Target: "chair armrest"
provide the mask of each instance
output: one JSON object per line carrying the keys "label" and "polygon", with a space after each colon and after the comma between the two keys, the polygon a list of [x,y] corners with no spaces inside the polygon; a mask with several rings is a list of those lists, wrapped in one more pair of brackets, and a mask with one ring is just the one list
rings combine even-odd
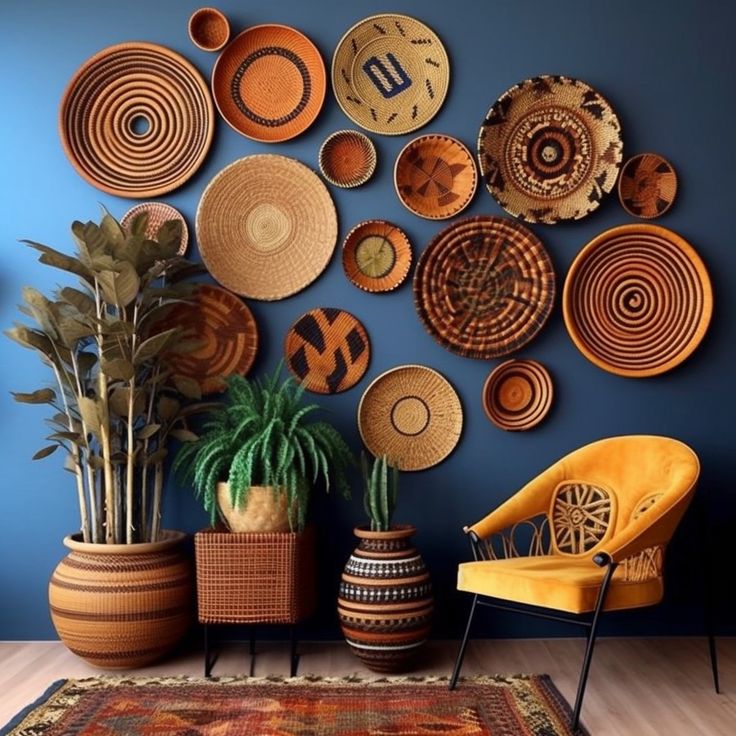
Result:
{"label": "chair armrest", "polygon": [[515,494],[483,518],[470,526],[464,528],[465,533],[474,532],[480,539],[484,539],[517,523],[538,515],[548,513],[553,492],[556,487],[564,478],[564,466],[558,462],[529,482]]}

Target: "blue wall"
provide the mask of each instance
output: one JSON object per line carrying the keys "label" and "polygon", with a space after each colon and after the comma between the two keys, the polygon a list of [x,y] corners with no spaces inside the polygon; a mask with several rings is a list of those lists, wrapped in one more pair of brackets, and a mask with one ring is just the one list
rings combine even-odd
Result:
{"label": "blue wall", "polygon": [[[274,303],[251,302],[264,340],[255,370],[268,369],[279,359],[284,332],[300,313],[317,306],[344,306],[361,318],[373,341],[373,358],[367,375],[355,389],[322,401],[356,448],[360,445],[354,418],[358,399],[371,378],[397,364],[419,361],[444,373],[459,391],[466,415],[462,439],[451,459],[428,471],[404,476],[397,519],[418,525],[418,542],[433,573],[438,595],[437,635],[456,636],[468,601],[452,591],[456,564],[468,555],[461,526],[476,519],[561,455],[596,438],[623,433],[660,433],[680,437],[698,450],[704,466],[699,501],[708,514],[711,543],[724,552],[734,523],[733,369],[736,351],[729,326],[736,318],[736,249],[733,236],[735,148],[731,139],[736,110],[732,29],[736,14],[717,1],[557,2],[396,0],[389,9],[364,0],[282,0],[265,4],[218,0],[235,30],[269,21],[296,25],[314,40],[328,64],[341,34],[361,17],[388,9],[415,15],[439,32],[451,57],[452,83],[443,109],[421,132],[443,132],[460,138],[473,150],[479,126],[492,101],[513,83],[540,73],[559,73],[586,79],[611,101],[622,121],[626,155],[654,149],[670,158],[681,176],[677,205],[660,222],[691,240],[711,270],[716,297],[714,321],[703,344],[685,364],[661,377],[635,381],[605,373],[584,359],[567,337],[558,303],[547,327],[520,354],[547,364],[556,382],[556,402],[545,424],[528,433],[504,433],[486,420],[479,400],[482,383],[494,363],[459,358],[439,347],[423,329],[414,311],[410,282],[386,296],[363,293],[346,281],[337,255],[314,285],[292,298]],[[14,241],[25,236],[69,250],[68,226],[73,219],[96,219],[100,202],[120,217],[132,203],[98,192],[77,175],[63,154],[57,132],[57,109],[66,82],[85,59],[105,46],[131,39],[162,43],[189,57],[207,78],[216,56],[196,50],[187,37],[187,19],[198,3],[190,1],[11,0],[2,4],[0,58],[4,108],[1,119],[0,325],[13,322],[22,284],[51,290],[63,276],[37,264],[32,254]],[[35,389],[49,378],[34,356],[3,339],[0,343],[0,399],[2,410],[0,536],[0,639],[40,639],[54,637],[46,609],[47,577],[64,552],[60,539],[78,525],[73,485],[55,458],[32,464],[28,458],[42,443],[44,410],[13,404],[7,391]],[[296,157],[315,169],[319,144],[333,130],[352,126],[330,94],[314,127],[293,141],[271,147],[241,138],[219,119],[212,151],[197,175],[178,191],[162,198],[183,211],[192,226],[199,197],[209,180],[228,163],[247,154],[268,151]],[[703,624],[696,601],[701,563],[689,554],[696,546],[696,513],[689,514],[669,558],[669,594],[663,608],[612,618],[608,632],[692,633]],[[406,229],[418,254],[441,225],[415,218],[397,201],[392,184],[393,158],[410,137],[374,137],[380,159],[376,177],[360,190],[331,190],[339,212],[340,238],[361,218],[388,218]],[[313,636],[336,636],[334,597],[339,571],[352,546],[351,526],[363,520],[358,493],[352,502],[320,497],[314,510],[322,529],[322,614],[314,624]],[[592,215],[577,224],[534,227],[552,255],[561,288],[568,264],[586,241],[603,229],[629,221],[613,195]],[[168,485],[166,525],[194,531],[207,521],[188,490]],[[488,616],[483,633],[490,635],[536,635],[558,631],[517,619]],[[478,192],[467,214],[504,214],[484,189]]]}

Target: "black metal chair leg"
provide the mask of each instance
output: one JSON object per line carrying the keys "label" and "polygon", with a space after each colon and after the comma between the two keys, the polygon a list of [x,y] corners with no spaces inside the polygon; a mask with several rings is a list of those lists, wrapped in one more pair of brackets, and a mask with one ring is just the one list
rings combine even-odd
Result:
{"label": "black metal chair leg", "polygon": [[296,626],[291,624],[290,629],[290,676],[294,678],[297,674],[300,657],[297,650]]}
{"label": "black metal chair leg", "polygon": [[255,646],[256,639],[255,634],[255,626],[251,626],[249,636],[249,647],[250,661],[249,676],[253,677],[255,673],[256,647]]}
{"label": "black metal chair leg", "polygon": [[204,672],[205,678],[211,678],[212,669],[219,656],[219,651],[217,648],[213,653],[210,641],[210,629],[208,624],[204,624],[204,637],[205,653]]}
{"label": "black metal chair leg", "polygon": [[463,662],[476,607],[478,600],[478,595],[476,594],[473,598],[464,634],[457,657],[453,673],[449,685],[449,690],[454,690],[456,686],[457,682]]}
{"label": "black metal chair leg", "polygon": [[708,640],[714,686],[716,694],[721,694],[718,666],[716,643],[712,628],[708,633]]}
{"label": "black metal chair leg", "polygon": [[575,702],[571,724],[571,729],[574,733],[578,730],[581,710],[587,682],[601,612],[603,608],[608,588],[617,564],[606,555],[596,555],[594,561],[600,565],[608,565],[599,593],[587,640],[586,649]]}

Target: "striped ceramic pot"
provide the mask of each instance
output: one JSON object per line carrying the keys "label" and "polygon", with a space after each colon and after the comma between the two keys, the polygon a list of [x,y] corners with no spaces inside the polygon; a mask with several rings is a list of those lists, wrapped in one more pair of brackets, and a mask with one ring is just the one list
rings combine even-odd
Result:
{"label": "striped ceramic pot", "polygon": [[343,634],[352,650],[370,669],[381,672],[399,672],[409,668],[413,656],[428,637],[433,606],[433,599],[430,578],[422,559],[410,540],[416,529],[410,525],[398,525],[385,532],[373,532],[364,527],[357,527],[354,531],[360,542],[348,561],[341,578],[338,601],[338,613]]}
{"label": "striped ceramic pot", "polygon": [[49,585],[49,602],[52,621],[60,638],[71,651],[93,665],[108,669],[123,669],[139,667],[160,658],[176,646],[187,632],[193,617],[193,597],[194,591],[192,565],[183,544],[186,534],[174,531],[163,531],[159,542],[115,545],[85,543],[68,536],[63,542],[71,551],[54,570]]}

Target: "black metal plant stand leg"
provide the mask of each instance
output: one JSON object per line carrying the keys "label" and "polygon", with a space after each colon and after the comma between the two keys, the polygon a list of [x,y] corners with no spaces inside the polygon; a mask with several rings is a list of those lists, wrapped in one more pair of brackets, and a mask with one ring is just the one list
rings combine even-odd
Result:
{"label": "black metal plant stand leg", "polygon": [[471,628],[478,600],[477,593],[473,598],[466,626],[464,634],[457,657],[453,673],[449,685],[449,690],[454,690],[456,686],[459,675],[463,662]]}

